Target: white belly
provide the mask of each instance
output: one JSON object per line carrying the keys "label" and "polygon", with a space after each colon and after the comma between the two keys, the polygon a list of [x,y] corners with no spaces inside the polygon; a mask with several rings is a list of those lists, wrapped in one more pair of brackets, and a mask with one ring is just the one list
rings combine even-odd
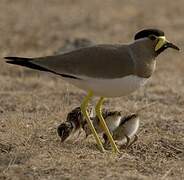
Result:
{"label": "white belly", "polygon": [[66,80],[76,86],[86,91],[92,91],[96,96],[109,97],[118,97],[122,96],[127,95],[133,92],[145,84],[148,78],[142,78],[134,75],[130,75],[122,78],[110,79],[99,79],[93,78],[81,77],[82,80],[73,79],[63,78]]}

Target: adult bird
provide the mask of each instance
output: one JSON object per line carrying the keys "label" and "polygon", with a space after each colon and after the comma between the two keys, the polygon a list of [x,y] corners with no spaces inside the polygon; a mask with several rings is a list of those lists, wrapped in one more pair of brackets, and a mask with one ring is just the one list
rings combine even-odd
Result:
{"label": "adult bird", "polygon": [[166,40],[165,36],[163,31],[156,29],[144,29],[135,34],[133,42],[128,44],[109,44],[95,45],[79,49],[62,54],[51,56],[33,58],[11,57],[4,57],[7,59],[6,63],[14,64],[42,71],[50,72],[60,76],[65,80],[82,89],[88,92],[88,94],[84,99],[81,105],[81,110],[88,123],[89,126],[96,140],[100,150],[103,152],[104,148],[89,117],[87,110],[87,106],[93,95],[101,97],[100,98],[95,108],[96,113],[105,132],[108,138],[114,152],[119,152],[119,151],[103,118],[101,112],[101,107],[105,96],[106,97],[117,97],[126,95],[132,93],[145,83],[151,76],[155,69],[156,62],[155,58],[161,53],[165,51],[168,48],[179,50],[177,46]]}

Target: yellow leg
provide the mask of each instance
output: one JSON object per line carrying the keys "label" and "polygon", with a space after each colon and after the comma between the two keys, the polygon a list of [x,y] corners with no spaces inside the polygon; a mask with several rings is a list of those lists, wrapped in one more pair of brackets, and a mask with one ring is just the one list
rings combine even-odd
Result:
{"label": "yellow leg", "polygon": [[102,97],[101,97],[96,106],[96,114],[100,121],[101,125],[107,136],[114,152],[116,153],[120,153],[120,152],[115,143],[109,130],[104,119],[102,115],[101,108],[104,98]]}
{"label": "yellow leg", "polygon": [[91,131],[95,138],[98,146],[101,152],[104,152],[105,150],[101,141],[94,127],[92,122],[91,121],[88,113],[87,110],[88,103],[93,95],[92,91],[91,93],[90,91],[83,101],[81,105],[81,109],[82,113],[86,119],[87,122]]}

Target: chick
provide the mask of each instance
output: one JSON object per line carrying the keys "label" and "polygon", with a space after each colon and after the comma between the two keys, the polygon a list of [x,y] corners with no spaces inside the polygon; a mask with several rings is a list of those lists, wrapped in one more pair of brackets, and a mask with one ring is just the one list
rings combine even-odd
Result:
{"label": "chick", "polygon": [[[139,126],[139,117],[137,114],[133,114],[123,117],[122,117],[120,112],[118,111],[110,111],[104,110],[103,113],[104,120],[105,120],[108,127],[112,135],[114,140],[121,144],[122,148],[125,144],[125,148],[130,147],[134,142],[138,140],[138,136],[136,134],[138,130]],[[92,118],[93,124],[98,134],[104,133],[103,134],[104,143],[105,147],[108,147],[109,143],[107,136],[102,130],[99,119],[97,117],[93,117],[95,118]],[[87,138],[91,133],[91,132],[87,124],[86,123],[83,127]],[[133,137],[134,137],[133,141],[131,142],[130,142]]]}
{"label": "chick", "polygon": [[[102,115],[111,133],[118,127],[121,121],[121,112],[117,111],[110,111],[103,109],[102,111]],[[91,119],[96,130],[98,134],[103,132],[102,128],[101,127],[100,121],[97,116],[92,116]],[[83,127],[84,132],[85,130],[86,137],[88,137],[91,133],[92,135],[91,131],[88,126],[87,122],[86,122]]]}
{"label": "chick", "polygon": [[[136,134],[138,130],[140,121],[139,118],[140,117],[136,114],[132,114],[121,118],[120,124],[117,127],[112,133],[112,135],[115,141],[119,141],[117,142],[121,143],[121,147],[123,147],[125,144],[125,148],[127,148],[131,146],[132,144],[138,140],[138,136]],[[109,144],[108,139],[106,135],[107,134],[103,134],[103,136],[105,143],[104,143],[106,147]],[[133,141],[131,143],[131,139],[134,137]]]}

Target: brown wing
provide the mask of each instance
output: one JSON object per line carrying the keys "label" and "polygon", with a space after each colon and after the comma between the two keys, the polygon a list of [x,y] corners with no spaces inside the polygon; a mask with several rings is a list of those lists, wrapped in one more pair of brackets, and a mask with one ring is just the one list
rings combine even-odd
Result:
{"label": "brown wing", "polygon": [[58,73],[71,75],[78,76],[85,76],[97,78],[119,78],[127,75],[134,74],[134,65],[132,60],[129,54],[128,50],[126,46],[104,45],[100,45],[96,46],[84,48],[64,54],[56,56],[50,56],[36,59],[32,61],[33,63],[46,68],[50,70],[54,71]]}

